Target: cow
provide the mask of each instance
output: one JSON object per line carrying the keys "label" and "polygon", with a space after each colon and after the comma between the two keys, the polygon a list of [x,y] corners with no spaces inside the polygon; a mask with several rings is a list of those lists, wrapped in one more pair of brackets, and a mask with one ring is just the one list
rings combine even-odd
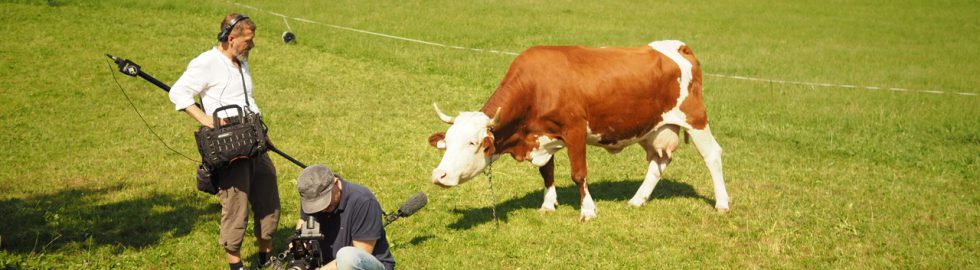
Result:
{"label": "cow", "polygon": [[544,182],[544,200],[540,211],[555,211],[557,197],[554,181],[554,154],[561,149],[567,149],[572,179],[579,189],[581,204],[580,222],[596,218],[596,207],[587,185],[586,144],[601,147],[614,154],[633,144],[639,144],[645,150],[648,168],[644,181],[628,204],[637,207],[644,205],[677,149],[681,127],[692,140],[707,166],[713,181],[716,209],[723,213],[729,210],[729,199],[722,173],[722,149],[711,133],[703,99],[701,68],[690,47],[679,40],[654,41],[640,48],[592,48],[580,46],[536,46],[526,50],[514,59],[502,81],[479,112],[460,112],[457,116],[450,116],[442,112],[435,102],[433,106],[439,118],[451,126],[444,132],[438,132],[429,137],[429,144],[446,151],[439,164],[432,172],[431,182],[442,187],[452,187],[467,181],[477,175],[503,154],[509,154],[518,161],[528,161],[538,167]]}

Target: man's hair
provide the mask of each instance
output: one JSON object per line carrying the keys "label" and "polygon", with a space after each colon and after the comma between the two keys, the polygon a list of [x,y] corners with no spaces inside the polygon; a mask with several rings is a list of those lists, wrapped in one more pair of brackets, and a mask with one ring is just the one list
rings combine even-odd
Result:
{"label": "man's hair", "polygon": [[[230,37],[232,35],[237,36],[241,35],[246,28],[252,30],[253,32],[256,30],[256,26],[253,21],[249,18],[250,19],[244,19],[237,22],[232,30],[229,34]],[[219,30],[220,31],[224,29],[238,16],[243,14],[237,13],[230,13],[223,19],[220,25]]]}

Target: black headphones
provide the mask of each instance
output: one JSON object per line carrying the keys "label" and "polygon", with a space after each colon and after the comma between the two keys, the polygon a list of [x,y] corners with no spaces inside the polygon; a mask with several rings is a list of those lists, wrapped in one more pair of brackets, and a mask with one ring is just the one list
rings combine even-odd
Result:
{"label": "black headphones", "polygon": [[222,30],[218,35],[218,40],[222,42],[226,42],[231,32],[234,28],[237,23],[243,20],[248,19],[249,19],[249,17],[241,14],[236,16],[233,20],[231,20],[229,24],[225,27]]}

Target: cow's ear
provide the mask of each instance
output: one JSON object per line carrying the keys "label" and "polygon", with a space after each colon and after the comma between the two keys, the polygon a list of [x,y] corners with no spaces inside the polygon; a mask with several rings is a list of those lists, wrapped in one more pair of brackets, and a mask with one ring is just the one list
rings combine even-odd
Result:
{"label": "cow's ear", "polygon": [[441,150],[445,150],[446,149],[445,136],[445,132],[438,132],[430,136],[428,140],[430,145]]}
{"label": "cow's ear", "polygon": [[494,154],[495,153],[494,138],[490,136],[486,136],[488,137],[484,137],[483,142],[482,140],[481,146],[484,150],[485,155],[488,157]]}

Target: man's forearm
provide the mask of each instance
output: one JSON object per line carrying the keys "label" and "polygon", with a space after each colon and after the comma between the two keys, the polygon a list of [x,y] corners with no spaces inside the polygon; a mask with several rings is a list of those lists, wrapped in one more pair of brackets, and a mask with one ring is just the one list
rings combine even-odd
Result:
{"label": "man's forearm", "polygon": [[198,106],[192,105],[182,110],[186,113],[191,117],[197,121],[202,125],[213,128],[213,119],[207,116],[205,112],[201,110]]}

